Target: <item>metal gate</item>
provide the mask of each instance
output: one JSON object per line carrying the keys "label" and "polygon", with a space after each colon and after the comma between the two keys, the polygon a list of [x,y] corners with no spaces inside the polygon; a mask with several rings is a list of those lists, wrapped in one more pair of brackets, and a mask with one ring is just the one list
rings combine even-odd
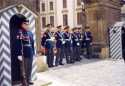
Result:
{"label": "metal gate", "polygon": [[[10,32],[9,23],[12,16],[18,13],[25,15],[29,20],[30,22],[30,26],[32,33],[33,31],[34,36],[34,40],[36,40],[36,39],[35,32],[35,20],[37,16],[30,10],[28,8],[21,4],[22,5],[16,5],[10,6],[2,10],[0,10],[0,86],[11,86],[12,81],[11,80],[11,59],[10,44]],[[37,79],[36,78],[36,70],[35,59],[33,63],[32,79],[33,80]],[[36,41],[35,42],[34,46],[36,47]]]}

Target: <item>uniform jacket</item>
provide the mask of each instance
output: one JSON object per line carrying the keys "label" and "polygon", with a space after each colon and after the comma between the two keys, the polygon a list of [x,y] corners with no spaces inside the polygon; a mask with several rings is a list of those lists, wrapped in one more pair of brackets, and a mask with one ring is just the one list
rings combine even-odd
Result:
{"label": "uniform jacket", "polygon": [[42,46],[48,49],[55,47],[54,46],[53,42],[50,40],[52,35],[50,32],[45,32],[43,35],[41,43]]}
{"label": "uniform jacket", "polygon": [[63,40],[64,41],[62,32],[59,32],[59,31],[55,33],[56,45],[57,48],[61,48],[63,44]]}
{"label": "uniform jacket", "polygon": [[79,35],[75,32],[72,34],[72,42],[73,40],[72,46],[75,47],[79,47],[80,45]]}
{"label": "uniform jacket", "polygon": [[65,32],[63,35],[65,42],[65,47],[70,47],[71,45],[71,34],[69,32]]}
{"label": "uniform jacket", "polygon": [[91,44],[93,39],[92,36],[91,32],[84,32],[83,37],[83,42],[85,47],[90,46],[90,44]]}
{"label": "uniform jacket", "polygon": [[26,58],[32,58],[35,53],[34,47],[34,43],[33,36],[32,32],[21,29],[20,28],[16,36],[17,42],[17,52],[15,52],[19,57],[21,55],[22,57],[22,55]]}

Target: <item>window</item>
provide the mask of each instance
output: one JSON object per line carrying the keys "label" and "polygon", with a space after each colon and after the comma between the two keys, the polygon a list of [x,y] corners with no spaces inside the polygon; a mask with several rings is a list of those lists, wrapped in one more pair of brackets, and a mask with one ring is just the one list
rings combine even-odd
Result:
{"label": "window", "polygon": [[77,6],[80,6],[81,4],[81,0],[77,0]]}
{"label": "window", "polygon": [[63,0],[63,8],[67,8],[67,0]]}
{"label": "window", "polygon": [[53,10],[53,2],[48,3],[50,4],[50,10]]}
{"label": "window", "polygon": [[63,16],[63,23],[64,27],[66,25],[68,25],[68,15],[66,14],[64,15]]}
{"label": "window", "polygon": [[83,18],[82,12],[78,12],[80,13],[77,13],[77,24],[80,25],[84,22],[82,20]]}
{"label": "window", "polygon": [[45,11],[45,3],[42,3],[42,11]]}
{"label": "window", "polygon": [[54,16],[50,16],[50,25],[51,23],[53,27],[54,25]]}
{"label": "window", "polygon": [[46,25],[46,17],[42,17],[42,27],[44,28]]}

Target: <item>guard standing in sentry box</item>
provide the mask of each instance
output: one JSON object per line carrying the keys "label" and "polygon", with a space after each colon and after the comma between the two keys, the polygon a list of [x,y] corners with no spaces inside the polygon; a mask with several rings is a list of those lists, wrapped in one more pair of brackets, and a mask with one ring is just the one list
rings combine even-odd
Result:
{"label": "guard standing in sentry box", "polygon": [[[20,69],[21,73],[20,71],[21,82],[22,86],[28,86],[33,84],[33,82],[31,82],[31,75],[32,67],[33,57],[35,53],[34,50],[34,43],[33,36],[32,32],[29,31],[29,27],[27,26],[29,26],[29,22],[26,17],[20,14],[17,14],[17,16],[19,20],[16,21],[19,21],[17,31],[15,36],[16,36],[15,42],[12,43],[16,45],[13,46],[11,45],[12,48],[15,47],[15,51],[13,52],[12,53],[16,55],[19,63],[20,65]],[[15,76],[16,78],[16,75]]]}

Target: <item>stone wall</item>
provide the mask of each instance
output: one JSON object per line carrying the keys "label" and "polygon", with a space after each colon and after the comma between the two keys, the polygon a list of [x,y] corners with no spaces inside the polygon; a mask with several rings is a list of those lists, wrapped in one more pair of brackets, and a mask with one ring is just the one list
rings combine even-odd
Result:
{"label": "stone wall", "polygon": [[96,46],[95,48],[99,50],[98,52],[100,57],[103,58],[109,57],[108,54],[109,53],[108,50],[109,45],[108,47],[109,40],[108,42],[109,35],[108,37],[109,33],[108,35],[108,28],[116,22],[121,20],[121,9],[122,5],[120,1],[118,0],[91,0],[91,2],[86,4],[86,9],[87,21],[87,25],[89,25],[92,33],[93,35],[94,46],[95,44]]}
{"label": "stone wall", "polygon": [[121,15],[121,6],[123,5],[121,5],[119,0],[95,0],[95,1],[93,0],[93,2],[87,4],[86,7],[87,23],[87,25],[89,25],[91,30],[93,34],[94,40],[94,42],[104,45],[107,45],[108,41],[108,29],[107,31],[108,27],[109,27],[113,24],[118,21],[120,21],[121,17],[120,19]]}
{"label": "stone wall", "polygon": [[5,8],[7,6],[17,4],[22,4],[26,5],[29,9],[32,9],[32,11],[37,12],[39,12],[40,11],[39,6],[39,4],[40,0],[0,0],[0,9]]}

